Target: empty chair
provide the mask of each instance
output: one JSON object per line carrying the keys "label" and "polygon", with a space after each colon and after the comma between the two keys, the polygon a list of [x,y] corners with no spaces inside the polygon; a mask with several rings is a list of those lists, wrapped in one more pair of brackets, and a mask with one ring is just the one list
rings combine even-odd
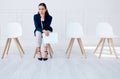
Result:
{"label": "empty chair", "polygon": [[[48,52],[51,58],[52,58],[53,54],[53,50],[51,46],[51,44],[54,44],[58,42],[58,33],[52,32],[54,33],[49,33],[49,36],[46,36],[43,32],[43,43],[46,44],[47,44],[48,48]],[[34,55],[34,59],[37,53],[37,48]]]}
{"label": "empty chair", "polygon": [[105,40],[107,40],[109,49],[110,50],[110,54],[112,54],[112,48],[117,59],[118,57],[118,56],[114,47],[113,38],[115,38],[116,37],[113,32],[112,26],[108,23],[104,22],[100,23],[99,23],[96,29],[96,33],[97,35],[100,39],[100,40],[94,52],[95,55],[95,53],[99,47],[101,45],[102,45],[101,48],[101,49],[100,53],[99,58],[101,58],[101,56],[104,46]]}
{"label": "empty chair", "polygon": [[12,39],[14,39],[15,42],[17,47],[18,47],[19,53],[20,51],[20,55],[22,58],[22,52],[24,55],[24,51],[18,39],[18,37],[22,35],[22,29],[21,24],[20,24],[16,22],[12,23],[10,23],[5,27],[4,28],[5,32],[4,30],[4,34],[7,39],[5,47],[3,54],[1,58],[3,59],[6,52],[7,55],[11,44]]}
{"label": "empty chair", "polygon": [[66,52],[68,59],[70,56],[72,47],[75,40],[76,38],[77,40],[82,53],[82,55],[84,55],[86,59],[85,49],[84,51],[84,46],[83,46],[81,38],[84,36],[83,29],[81,24],[77,22],[72,22],[74,23],[70,23],[67,27],[66,33],[68,37],[72,38],[71,39],[67,48]]}

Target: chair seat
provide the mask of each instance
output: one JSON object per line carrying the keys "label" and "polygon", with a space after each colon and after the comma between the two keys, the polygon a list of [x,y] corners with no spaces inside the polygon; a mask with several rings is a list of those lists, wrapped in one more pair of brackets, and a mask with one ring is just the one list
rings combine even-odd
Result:
{"label": "chair seat", "polygon": [[66,31],[67,36],[71,38],[80,38],[84,36],[82,25],[78,22],[74,22],[69,24],[68,25]]}
{"label": "chair seat", "polygon": [[22,29],[21,24],[16,22],[11,22],[13,23],[10,23],[6,26],[3,28],[4,32],[5,33],[3,33],[6,38],[16,38],[22,35]]}

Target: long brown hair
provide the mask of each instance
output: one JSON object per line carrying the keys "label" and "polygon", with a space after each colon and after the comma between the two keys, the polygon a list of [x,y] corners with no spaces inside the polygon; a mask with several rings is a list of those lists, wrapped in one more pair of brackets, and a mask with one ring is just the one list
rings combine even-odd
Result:
{"label": "long brown hair", "polygon": [[[37,6],[42,6],[46,9],[45,16],[45,17],[50,15],[49,14],[47,7],[45,3],[41,3]],[[39,12],[38,13],[39,15]]]}

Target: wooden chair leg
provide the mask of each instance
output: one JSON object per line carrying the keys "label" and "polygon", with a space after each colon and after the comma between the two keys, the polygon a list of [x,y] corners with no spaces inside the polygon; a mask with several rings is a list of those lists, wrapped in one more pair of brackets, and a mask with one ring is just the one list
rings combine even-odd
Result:
{"label": "wooden chair leg", "polygon": [[71,46],[70,46],[68,54],[68,59],[69,59],[71,52],[72,48],[75,38],[72,38]]}
{"label": "wooden chair leg", "polygon": [[117,60],[118,58],[118,56],[116,51],[114,45],[112,38],[110,38],[111,43],[114,53],[116,57]]}
{"label": "wooden chair leg", "polygon": [[48,44],[48,46],[52,54],[53,54],[53,50],[50,44]]}
{"label": "wooden chair leg", "polygon": [[78,37],[77,39],[78,43],[82,54],[83,56],[83,51],[81,47],[81,45]]}
{"label": "wooden chair leg", "polygon": [[37,47],[34,54],[34,57],[32,58],[35,58],[37,53]]}
{"label": "wooden chair leg", "polygon": [[74,38],[71,38],[71,43],[67,53],[66,53],[68,56],[70,49],[71,51],[72,45],[72,43]]}
{"label": "wooden chair leg", "polygon": [[104,47],[105,39],[104,37],[103,40],[103,41],[100,53],[99,58],[101,58],[101,55]]}
{"label": "wooden chair leg", "polygon": [[22,57],[22,53],[20,49],[19,45],[16,39],[14,38],[15,43],[19,51],[20,55],[20,57]]}
{"label": "wooden chair leg", "polygon": [[87,58],[84,48],[83,43],[82,45],[82,41],[79,37],[78,40],[78,41],[80,45],[81,49],[82,52],[85,57],[86,58]]}
{"label": "wooden chair leg", "polygon": [[110,43],[110,38],[107,38],[109,50],[110,52],[111,55],[112,53],[112,51]]}
{"label": "wooden chair leg", "polygon": [[66,53],[67,54],[71,46],[72,41],[72,37],[67,48]]}
{"label": "wooden chair leg", "polygon": [[8,46],[6,53],[8,56],[8,52],[10,47],[11,41],[13,39],[9,38],[7,39],[9,39]]}
{"label": "wooden chair leg", "polygon": [[50,58],[52,58],[52,54],[53,53],[49,52],[50,56]]}
{"label": "wooden chair leg", "polygon": [[16,39],[17,43],[18,43],[21,50],[22,50],[23,54],[25,54],[23,49],[17,37]]}
{"label": "wooden chair leg", "polygon": [[48,50],[50,57],[51,59],[52,57],[52,52],[50,46],[48,46]]}
{"label": "wooden chair leg", "polygon": [[94,55],[95,54],[100,45],[103,41],[103,39],[101,38],[98,44],[97,45],[97,46],[94,51]]}
{"label": "wooden chair leg", "polygon": [[4,48],[3,54],[1,58],[2,60],[4,57],[5,53],[8,46],[9,41],[9,37],[6,42],[5,49]]}

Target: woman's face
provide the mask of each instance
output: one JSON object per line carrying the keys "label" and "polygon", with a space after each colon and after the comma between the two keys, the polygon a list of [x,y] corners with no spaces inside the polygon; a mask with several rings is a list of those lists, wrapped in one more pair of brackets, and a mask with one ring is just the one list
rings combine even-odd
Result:
{"label": "woman's face", "polygon": [[39,14],[41,15],[45,15],[46,10],[44,6],[40,6],[38,7],[39,9]]}

